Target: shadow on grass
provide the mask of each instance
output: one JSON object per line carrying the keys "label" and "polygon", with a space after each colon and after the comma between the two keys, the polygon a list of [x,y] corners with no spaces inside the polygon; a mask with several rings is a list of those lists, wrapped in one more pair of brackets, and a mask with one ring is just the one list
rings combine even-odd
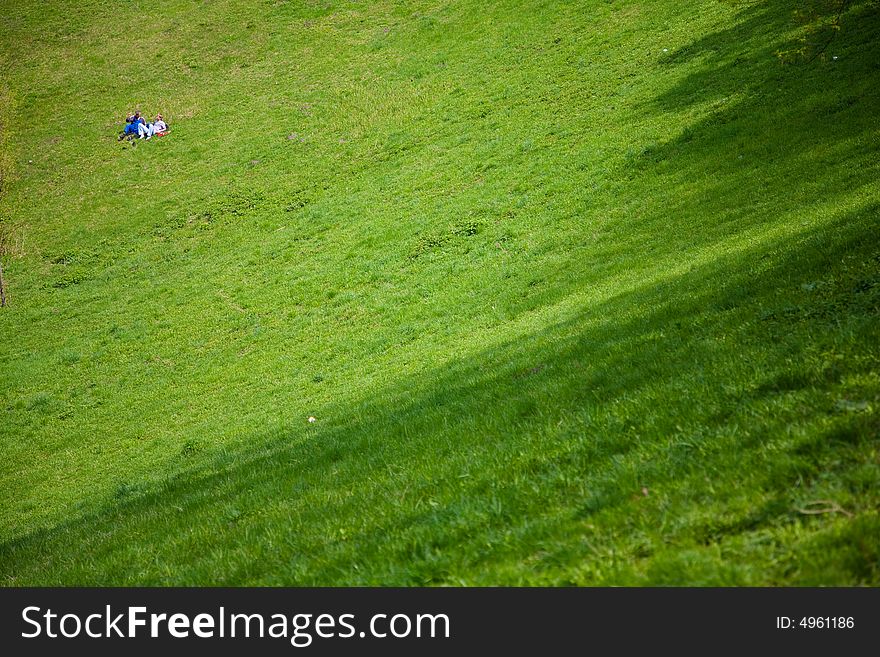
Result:
{"label": "shadow on grass", "polygon": [[[547,280],[570,281],[532,295],[524,307],[532,308],[561,300],[584,280],[600,280],[623,257],[631,260],[631,272],[654,270],[659,262],[677,263],[738,239],[751,239],[787,224],[806,226],[820,217],[875,202],[880,163],[877,149],[880,133],[875,117],[880,106],[875,62],[880,61],[880,4],[869,2],[848,2],[834,46],[841,59],[786,65],[776,53],[792,49],[798,40],[790,33],[801,24],[791,18],[802,2],[759,2],[746,5],[734,26],[704,37],[668,56],[665,63],[672,67],[696,60],[702,65],[636,111],[643,116],[667,115],[682,127],[672,139],[631,147],[613,173],[621,206],[616,223],[594,222],[592,241],[585,232],[573,258],[557,272],[542,273]],[[838,10],[836,1],[816,0],[813,22]],[[695,120],[690,110],[703,107]]]}
{"label": "shadow on grass", "polygon": [[[647,112],[677,112],[696,106],[707,107],[706,117],[686,127],[677,138],[659,148],[647,148],[643,154],[647,162],[657,162],[675,155],[686,157],[705,171],[739,173],[750,164],[737,161],[742,153],[751,152],[767,155],[762,164],[774,164],[790,159],[799,162],[805,156],[814,164],[823,165],[822,155],[833,161],[835,143],[851,142],[866,132],[877,133],[876,123],[870,119],[877,108],[876,62],[880,52],[880,6],[876,1],[848,2],[833,46],[840,56],[830,54],[827,60],[799,61],[788,65],[779,55],[796,47],[799,23],[791,18],[804,2],[760,2],[743,11],[736,25],[705,37],[668,56],[665,62],[672,67],[694,60],[703,60],[699,70],[681,79],[643,110]],[[833,0],[815,0],[816,14],[805,28],[822,21],[822,13],[835,13],[840,2]],[[818,167],[811,170],[820,181],[828,173]],[[717,157],[703,160],[714,151]]]}
{"label": "shadow on grass", "polygon": [[[723,542],[767,532],[805,531],[843,552],[859,549],[876,526],[876,490],[865,468],[878,437],[878,418],[858,394],[876,400],[876,358],[838,359],[855,340],[876,344],[880,294],[875,237],[880,221],[876,205],[776,243],[766,243],[583,309],[582,315],[438,372],[405,382],[346,414],[352,421],[308,430],[304,437],[270,436],[256,441],[256,450],[217,455],[151,489],[125,488],[100,512],[2,545],[0,556],[7,584],[315,583],[570,582],[637,581],[637,572],[680,553],[700,555]],[[715,564],[707,581],[718,583],[766,582],[781,577],[764,550]],[[813,495],[822,495],[830,473],[839,480],[834,492],[855,518],[818,520],[804,530],[795,508]],[[849,583],[877,581],[877,543],[867,543],[873,562],[857,557],[833,579]],[[771,262],[756,275],[754,266],[769,254]],[[803,577],[820,577],[808,564]],[[665,581],[663,568],[651,581]]]}
{"label": "shadow on grass", "polygon": [[[676,140],[635,153],[620,176],[657,175],[637,192],[669,194],[665,212],[637,215],[607,248],[600,242],[590,252],[595,261],[646,251],[654,277],[580,308],[568,319],[444,368],[399,383],[358,407],[338,410],[339,423],[318,424],[302,434],[259,436],[252,449],[209,455],[154,486],[122,485],[101,511],[0,545],[4,584],[339,584],[546,583],[875,584],[880,580],[877,505],[877,398],[880,211],[866,190],[876,181],[876,160],[863,144],[874,120],[865,110],[877,97],[858,73],[876,59],[876,42],[860,41],[860,53],[842,73],[787,71],[769,47],[741,58],[729,45],[783,25],[784,11],[768,2],[746,9],[734,31],[705,38],[670,58],[708,57],[706,67],[659,98],[646,112],[680,110],[687,104],[734,95],[743,81],[751,90],[690,126]],[[536,299],[544,307],[571,296],[585,280],[582,261],[571,258],[572,276]],[[810,516],[798,510],[829,497],[849,514]],[[867,14],[857,34],[877,34],[874,14]],[[696,176],[711,182],[692,194],[680,194]],[[791,220],[800,209],[813,213],[809,223]]]}

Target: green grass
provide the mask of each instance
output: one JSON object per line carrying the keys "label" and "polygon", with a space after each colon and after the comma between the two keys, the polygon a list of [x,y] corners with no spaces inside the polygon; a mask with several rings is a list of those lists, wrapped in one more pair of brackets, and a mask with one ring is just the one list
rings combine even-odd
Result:
{"label": "green grass", "polygon": [[[880,6],[873,0],[838,1],[454,2],[183,1],[163,2],[161,18],[138,20],[130,3],[5,0],[0,17],[0,253],[11,305],[0,312],[0,582],[6,585],[136,584],[435,585],[880,585],[880,84]],[[172,135],[132,147],[115,142],[122,116],[134,108],[167,116]]]}

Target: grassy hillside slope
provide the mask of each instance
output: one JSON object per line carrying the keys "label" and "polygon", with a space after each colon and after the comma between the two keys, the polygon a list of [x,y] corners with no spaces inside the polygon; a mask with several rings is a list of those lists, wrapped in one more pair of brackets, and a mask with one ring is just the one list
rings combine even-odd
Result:
{"label": "grassy hillside slope", "polygon": [[[880,123],[880,6],[872,0],[577,2],[169,0],[155,17],[137,16],[128,3],[4,0],[0,20],[0,254],[11,304],[0,311],[0,582],[6,585],[47,584],[873,584],[880,584]],[[133,108],[167,116],[172,135],[132,147],[115,141],[122,116]]]}

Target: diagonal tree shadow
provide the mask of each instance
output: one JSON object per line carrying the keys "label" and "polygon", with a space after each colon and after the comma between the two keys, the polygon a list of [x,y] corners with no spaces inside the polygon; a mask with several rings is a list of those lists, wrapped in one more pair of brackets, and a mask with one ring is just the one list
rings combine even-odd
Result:
{"label": "diagonal tree shadow", "polygon": [[[119,584],[124,583],[420,584],[469,581],[510,581],[504,569],[532,562],[539,582],[624,581],[634,563],[650,563],[653,552],[698,546],[797,524],[792,487],[810,488],[830,467],[842,475],[859,468],[861,452],[878,439],[876,414],[835,415],[832,393],[877,367],[871,360],[828,364],[798,339],[804,330],[824,333],[817,347],[830,348],[855,336],[876,341],[880,293],[875,236],[880,214],[874,205],[796,235],[735,252],[694,269],[612,297],[569,320],[454,365],[398,384],[348,414],[358,420],[298,436],[264,436],[258,449],[218,454],[192,470],[182,470],[154,488],[129,490],[99,512],[0,546],[5,583]],[[860,559],[844,573],[855,581],[876,579],[876,570]],[[844,258],[854,263],[852,270],[828,280],[829,270]],[[787,403],[794,397],[823,405],[814,412]],[[860,528],[871,515],[867,499],[852,523]],[[615,575],[596,574],[615,549]],[[714,487],[738,478],[740,484],[719,495]],[[603,533],[590,528],[603,521],[613,529]],[[810,294],[801,286],[826,281]],[[793,424],[815,429],[791,434]],[[770,558],[758,568],[771,573]]]}
{"label": "diagonal tree shadow", "polygon": [[[613,179],[623,207],[613,222],[599,222],[591,241],[585,232],[573,256],[555,276],[547,272],[544,277],[579,282],[586,267],[601,275],[604,263],[615,263],[623,255],[647,272],[666,258],[672,264],[751,233],[772,230],[786,222],[810,223],[818,215],[866,202],[875,192],[880,165],[876,147],[880,133],[874,117],[880,106],[875,63],[880,56],[880,13],[875,2],[849,2],[837,43],[842,57],[833,63],[816,61],[807,66],[784,65],[776,53],[794,44],[792,11],[799,4],[758,2],[744,7],[736,24],[700,39],[665,58],[670,67],[698,61],[700,65],[678,79],[666,91],[635,108],[636,117],[666,116],[679,128],[665,141],[633,145],[613,169]],[[532,298],[530,306],[557,301],[572,291],[570,285],[558,284]],[[590,193],[577,189],[565,191],[586,201]],[[834,11],[835,2],[816,2],[817,8]],[[608,210],[596,208],[594,216]]]}
{"label": "diagonal tree shadow", "polygon": [[[580,208],[564,235],[558,231],[530,236],[540,243],[534,254],[556,253],[552,262],[529,262],[532,288],[524,290],[506,284],[493,291],[493,298],[504,299],[513,317],[560,302],[584,286],[612,280],[618,262],[627,258],[631,277],[660,268],[665,259],[672,267],[711,248],[723,248],[730,239],[748,239],[787,223],[810,224],[830,212],[872,201],[880,168],[876,145],[880,132],[873,118],[880,106],[875,63],[880,55],[880,16],[875,3],[850,2],[835,44],[841,59],[788,66],[776,54],[798,42],[798,24],[791,15],[798,3],[748,3],[734,25],[702,38],[665,58],[671,82],[665,90],[631,106],[634,123],[653,125],[649,130],[633,130],[625,152],[603,152],[592,147],[574,158],[556,158],[547,168],[557,176],[533,182],[532,193],[559,205]],[[817,7],[831,13],[834,3],[817,2]],[[653,132],[665,134],[662,139],[646,137]]]}

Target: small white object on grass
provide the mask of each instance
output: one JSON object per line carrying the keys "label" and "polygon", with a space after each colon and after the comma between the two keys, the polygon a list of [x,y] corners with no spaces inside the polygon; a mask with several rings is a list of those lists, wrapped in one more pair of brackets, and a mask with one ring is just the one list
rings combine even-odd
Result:
{"label": "small white object on grass", "polygon": [[663,50],[664,53],[668,52],[668,50],[669,49],[665,48]]}
{"label": "small white object on grass", "polygon": [[837,60],[838,58],[838,56],[833,56],[832,58],[833,60]]}
{"label": "small white object on grass", "polygon": [[309,424],[310,423],[312,423],[316,422],[316,418],[314,416],[310,416],[308,419]]}

